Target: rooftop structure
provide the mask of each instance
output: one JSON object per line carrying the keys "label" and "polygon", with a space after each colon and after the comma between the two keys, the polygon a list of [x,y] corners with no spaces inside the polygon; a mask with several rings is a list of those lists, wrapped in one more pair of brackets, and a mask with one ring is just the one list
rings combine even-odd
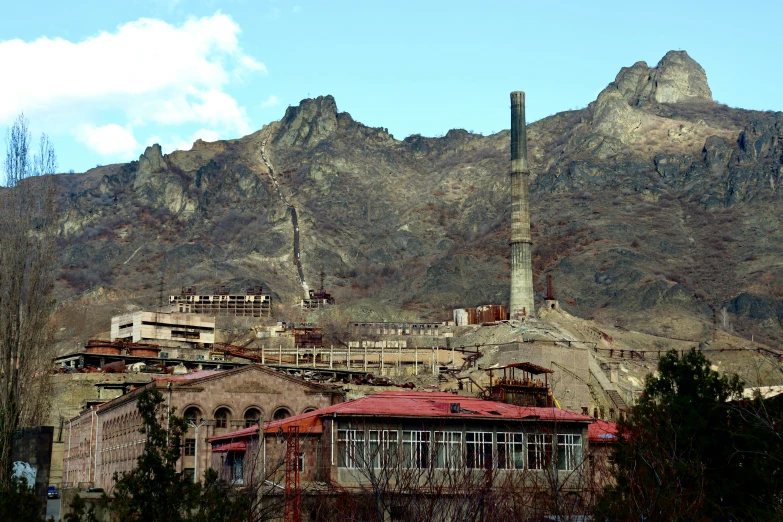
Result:
{"label": "rooftop structure", "polygon": [[[554,406],[554,398],[549,388],[548,375],[553,374],[553,370],[527,362],[520,362],[498,367],[493,367],[485,369],[489,374],[489,385],[486,391],[485,398],[496,401],[522,406],[529,406],[550,407]],[[502,372],[502,377],[495,377],[496,371],[498,375]],[[543,376],[543,380],[536,377]]]}

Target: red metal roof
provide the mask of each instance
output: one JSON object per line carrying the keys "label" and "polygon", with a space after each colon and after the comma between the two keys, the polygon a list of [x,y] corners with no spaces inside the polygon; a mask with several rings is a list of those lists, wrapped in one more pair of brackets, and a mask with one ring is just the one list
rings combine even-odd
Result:
{"label": "red metal roof", "polygon": [[200,370],[191,373],[179,375],[166,374],[162,375],[153,375],[153,380],[167,382],[169,381],[174,382],[185,381],[207,377],[224,372],[224,370]]}
{"label": "red metal roof", "polygon": [[213,446],[212,451],[213,453],[217,452],[240,451],[246,451],[247,447],[247,441],[241,440],[239,441],[226,443],[224,444]]}
{"label": "red metal roof", "polygon": [[597,420],[588,426],[588,437],[590,442],[595,443],[607,443],[617,441],[617,425],[614,423],[602,420]]}
{"label": "red metal roof", "polygon": [[[415,418],[441,418],[506,420],[537,419],[545,421],[576,422],[592,422],[594,418],[581,414],[556,408],[526,407],[456,395],[450,393],[438,392],[386,391],[284,419],[265,423],[263,432],[273,434],[281,430],[285,432],[292,426],[299,425],[301,434],[322,432],[321,418],[328,416],[361,416]],[[247,436],[257,433],[257,428],[248,428],[209,439],[214,441]],[[451,413],[451,404],[459,404],[459,413]]]}

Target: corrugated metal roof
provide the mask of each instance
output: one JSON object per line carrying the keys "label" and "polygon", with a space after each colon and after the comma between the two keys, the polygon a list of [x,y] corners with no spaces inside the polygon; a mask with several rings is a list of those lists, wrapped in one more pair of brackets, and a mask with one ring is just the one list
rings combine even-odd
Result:
{"label": "corrugated metal roof", "polygon": [[[286,432],[292,426],[298,425],[301,433],[320,433],[322,429],[320,418],[327,416],[360,416],[414,418],[439,418],[504,420],[539,419],[545,421],[576,422],[592,422],[594,418],[581,414],[556,408],[526,407],[439,392],[386,391],[284,419],[264,423],[264,433],[276,433],[280,430]],[[257,428],[248,428],[210,439],[214,441],[251,435],[257,433]],[[458,412],[452,412],[452,404],[458,405]]]}
{"label": "corrugated metal roof", "polygon": [[602,420],[597,420],[588,426],[588,437],[590,442],[603,442],[605,443],[617,441],[617,425],[614,423]]}
{"label": "corrugated metal roof", "polygon": [[207,377],[221,373],[225,373],[225,370],[199,370],[191,373],[179,375],[166,374],[164,375],[152,375],[154,381],[173,382],[185,381]]}

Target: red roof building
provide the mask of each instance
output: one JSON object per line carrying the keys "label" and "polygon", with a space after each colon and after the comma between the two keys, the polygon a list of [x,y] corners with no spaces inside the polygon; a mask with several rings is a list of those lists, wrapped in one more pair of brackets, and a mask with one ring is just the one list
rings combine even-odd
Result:
{"label": "red roof building", "polygon": [[213,458],[212,465],[224,479],[236,482],[239,477],[246,482],[248,474],[237,470],[251,463],[258,466],[257,480],[283,488],[286,459],[286,438],[297,436],[300,454],[295,456],[302,485],[338,485],[341,490],[363,488],[375,482],[382,468],[397,467],[418,472],[428,470],[434,473],[430,478],[460,470],[476,470],[475,476],[485,477],[488,469],[495,470],[499,478],[509,475],[541,476],[553,473],[565,480],[573,480],[587,469],[589,436],[587,431],[595,419],[581,414],[556,408],[526,407],[439,392],[386,391],[283,419],[263,423],[264,438],[259,445],[259,428],[252,427],[210,438]]}

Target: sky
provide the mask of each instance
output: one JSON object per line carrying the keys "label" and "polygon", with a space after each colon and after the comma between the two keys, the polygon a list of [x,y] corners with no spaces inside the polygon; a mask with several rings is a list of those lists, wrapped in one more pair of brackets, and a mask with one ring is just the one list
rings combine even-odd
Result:
{"label": "sky", "polygon": [[441,136],[453,127],[488,134],[509,128],[509,92],[526,90],[527,117],[529,121],[588,105],[622,68],[643,60],[653,67],[668,50],[686,50],[706,71],[714,99],[733,107],[762,110],[783,110],[779,87],[783,82],[778,25],[783,16],[783,3],[748,0],[740,4],[720,0],[636,2],[591,1],[440,1],[176,0],[81,0],[74,2],[27,0],[2,11],[0,32],[0,129],[5,129],[23,112],[34,135],[46,132],[56,148],[60,172],[81,172],[99,165],[136,160],[152,142],[161,144],[164,153],[191,148],[193,141],[239,138],[283,117],[286,108],[308,97],[333,94],[340,109],[366,125],[387,128],[398,140],[410,135]]}

